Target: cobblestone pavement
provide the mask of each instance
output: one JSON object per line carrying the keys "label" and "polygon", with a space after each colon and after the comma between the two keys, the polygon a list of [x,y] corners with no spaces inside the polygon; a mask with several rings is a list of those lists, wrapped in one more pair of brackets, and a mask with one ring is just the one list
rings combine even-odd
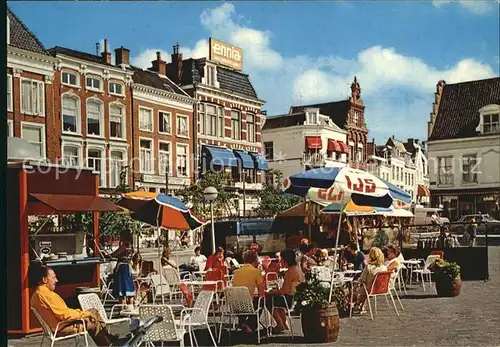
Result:
{"label": "cobblestone pavement", "polygon": [[[378,312],[374,321],[370,320],[369,314],[341,320],[339,336],[335,346],[383,345],[396,346],[500,346],[500,247],[490,247],[489,252],[490,281],[463,282],[460,296],[453,298],[437,298],[434,289],[425,292],[414,284],[402,300],[405,310],[400,312],[400,317],[396,316],[394,309],[387,306],[384,299],[378,299]],[[261,343],[273,346],[302,345],[300,323],[296,322],[294,326],[299,335],[294,341],[290,336],[282,336],[262,339]],[[23,339],[9,340],[9,346],[22,347],[39,346],[41,339],[40,335]],[[243,346],[250,344],[256,344],[256,336],[243,337],[233,334],[232,345]],[[200,332],[199,340],[200,345],[209,343],[202,343],[204,333]],[[223,340],[222,344],[227,346],[228,342]],[[190,341],[186,339],[186,346]]]}

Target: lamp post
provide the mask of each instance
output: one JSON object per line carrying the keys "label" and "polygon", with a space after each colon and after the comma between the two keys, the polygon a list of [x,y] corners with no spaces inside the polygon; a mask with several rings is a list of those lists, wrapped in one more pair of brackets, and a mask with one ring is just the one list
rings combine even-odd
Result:
{"label": "lamp post", "polygon": [[216,199],[218,195],[218,190],[214,187],[207,187],[204,191],[204,199],[210,203],[211,217],[211,233],[212,249],[212,253],[215,253],[216,249],[215,240],[215,231],[214,220],[213,203]]}

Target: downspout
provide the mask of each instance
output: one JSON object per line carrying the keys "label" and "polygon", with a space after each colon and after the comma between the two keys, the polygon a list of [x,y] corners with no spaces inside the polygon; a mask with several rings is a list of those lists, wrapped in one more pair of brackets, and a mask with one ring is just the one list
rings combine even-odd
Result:
{"label": "downspout", "polygon": [[[199,101],[197,97],[197,84],[195,81],[193,84],[193,97],[194,101],[193,108],[193,154],[194,161],[193,159],[193,164],[196,163],[196,167],[194,164],[193,167],[193,183],[196,183],[200,174],[199,170],[203,167],[200,163],[201,157],[201,153],[198,157],[198,123],[198,105]],[[195,170],[194,168],[198,168]]]}

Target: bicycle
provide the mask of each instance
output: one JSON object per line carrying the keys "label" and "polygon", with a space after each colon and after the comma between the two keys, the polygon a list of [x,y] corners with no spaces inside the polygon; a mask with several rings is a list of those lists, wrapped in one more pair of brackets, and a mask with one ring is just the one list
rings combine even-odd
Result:
{"label": "bicycle", "polygon": [[125,337],[114,343],[109,346],[111,347],[137,347],[141,343],[143,338],[151,327],[155,324],[163,321],[163,316],[156,316],[151,318],[146,322],[129,333],[129,336]]}

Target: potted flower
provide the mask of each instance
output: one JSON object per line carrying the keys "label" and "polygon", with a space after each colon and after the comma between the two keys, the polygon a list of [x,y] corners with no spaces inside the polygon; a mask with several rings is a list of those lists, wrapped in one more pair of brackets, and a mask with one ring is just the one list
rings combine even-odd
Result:
{"label": "potted flower", "polygon": [[452,297],[460,295],[461,285],[460,267],[457,263],[444,261],[442,258],[433,263],[432,269],[435,273],[435,279],[436,289],[438,296],[445,297]]}
{"label": "potted flower", "polygon": [[[319,343],[334,342],[338,339],[339,325],[339,311],[338,313],[336,302],[329,303],[329,287],[325,287],[315,274],[306,274],[306,281],[297,286],[295,297],[296,304],[295,309],[302,314],[302,328],[305,340],[312,343]],[[337,291],[337,296],[340,297],[340,292]],[[344,297],[343,305],[345,305],[345,295]]]}

